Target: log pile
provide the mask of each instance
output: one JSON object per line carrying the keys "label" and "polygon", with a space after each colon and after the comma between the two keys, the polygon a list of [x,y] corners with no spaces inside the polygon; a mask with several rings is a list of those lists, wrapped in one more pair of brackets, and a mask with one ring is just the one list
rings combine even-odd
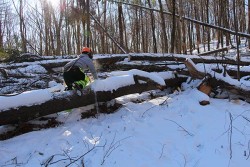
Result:
{"label": "log pile", "polygon": [[[74,91],[68,92],[62,92],[52,99],[41,104],[35,104],[31,106],[19,106],[0,111],[0,125],[13,124],[24,122],[43,116],[69,109],[90,105],[95,103],[95,95],[99,102],[107,102],[124,95],[144,92],[149,90],[162,89],[166,87],[178,87],[189,77],[202,80],[201,84],[197,88],[202,92],[210,96],[211,91],[219,87],[235,94],[237,94],[243,97],[247,100],[250,98],[250,91],[246,88],[239,85],[233,85],[225,79],[223,79],[223,75],[227,74],[231,75],[232,81],[237,70],[231,69],[227,69],[226,65],[228,64],[232,65],[238,63],[232,58],[217,58],[209,56],[202,58],[198,56],[192,55],[162,54],[122,54],[124,55],[110,56],[100,56],[94,60],[95,63],[98,67],[99,74],[111,71],[137,69],[149,72],[159,72],[168,71],[173,73],[173,78],[163,78],[165,81],[165,86],[155,82],[152,78],[139,75],[134,75],[134,83],[129,85],[122,86],[114,90],[95,91],[89,87],[83,90],[83,96],[77,95]],[[40,61],[35,63],[44,67],[49,75],[59,75],[53,69],[57,67],[61,67],[71,59],[67,59],[62,61],[54,60],[56,61],[48,60]],[[17,69],[26,65],[25,63],[21,64],[1,66],[1,70],[2,80],[10,78],[11,73],[7,73],[12,69]],[[201,70],[197,67],[196,63],[216,63],[217,65],[222,63],[225,66],[219,66],[222,68],[211,68],[211,71],[207,71]],[[250,65],[250,61],[240,61],[240,65],[248,66]],[[241,76],[250,76],[250,71],[241,72]],[[201,105],[209,104],[209,102],[201,102]],[[226,69],[228,73],[225,72]]]}
{"label": "log pile", "polygon": [[[188,58],[185,62],[185,64],[189,70],[191,77],[200,79],[204,79],[204,82],[200,85],[198,89],[208,95],[211,93],[211,89],[220,87],[221,89],[225,89],[230,92],[239,96],[244,97],[245,100],[249,102],[250,94],[250,89],[248,89],[241,84],[241,83],[234,80],[229,76],[228,77],[227,73],[225,77],[222,76],[225,74],[215,72],[209,73],[205,73],[201,71],[196,68],[194,63],[189,59]],[[234,85],[232,83],[238,83]],[[230,80],[234,82],[229,82]]]}

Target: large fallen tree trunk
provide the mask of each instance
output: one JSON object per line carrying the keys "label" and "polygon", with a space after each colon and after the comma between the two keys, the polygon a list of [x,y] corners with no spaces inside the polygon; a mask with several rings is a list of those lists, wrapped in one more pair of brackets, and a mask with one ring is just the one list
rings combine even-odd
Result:
{"label": "large fallen tree trunk", "polygon": [[[185,77],[175,78],[170,78],[165,80],[167,84],[165,84],[163,78],[159,77],[163,80],[164,84],[155,81],[151,79],[152,78],[143,75],[137,74],[132,76],[133,78],[133,83],[128,83],[118,87],[113,84],[114,88],[110,90],[100,89],[94,89],[89,87],[83,90],[81,97],[73,91],[60,92],[56,93],[52,93],[52,98],[39,104],[29,104],[29,106],[25,106],[23,105],[10,107],[6,109],[2,108],[0,111],[0,125],[10,124],[14,124],[28,121],[43,116],[55,113],[74,108],[82,107],[88,105],[95,104],[97,98],[97,102],[106,102],[116,98],[124,95],[136,93],[140,93],[145,91],[164,88],[165,86],[169,87],[178,86],[187,79]],[[105,80],[101,80],[95,83],[101,87],[108,83],[110,86],[110,82],[107,82],[108,78]],[[117,78],[111,78],[111,80],[115,80],[118,83],[121,78],[118,76],[114,76]],[[132,79],[131,78],[122,78],[127,81]]]}
{"label": "large fallen tree trunk", "polygon": [[[215,57],[209,56],[203,57],[195,55],[191,55],[173,54],[130,54],[129,56],[129,60],[132,61],[172,61],[185,62],[186,59],[189,58],[195,63],[200,63],[211,64],[211,63],[226,64],[237,65],[238,63],[238,62],[231,57]],[[244,66],[248,66],[250,65],[250,61],[240,61],[239,60],[239,65]]]}
{"label": "large fallen tree trunk", "polygon": [[[110,66],[106,66],[101,68],[101,70],[106,71],[111,70],[115,71],[116,70],[127,70],[136,69],[145,71],[150,72],[154,72],[171,71],[182,70],[186,67],[184,66],[177,67],[178,64],[179,65],[184,63],[173,63],[170,65],[168,64],[159,65],[157,64],[148,62],[144,64],[143,63],[137,64],[139,63],[130,63],[118,62]],[[171,67],[171,65],[176,65],[176,66],[175,68]]]}

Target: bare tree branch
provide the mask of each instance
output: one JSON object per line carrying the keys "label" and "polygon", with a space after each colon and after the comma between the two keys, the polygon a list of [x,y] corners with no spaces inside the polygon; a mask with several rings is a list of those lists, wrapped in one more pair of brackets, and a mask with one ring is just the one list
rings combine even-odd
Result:
{"label": "bare tree branch", "polygon": [[185,131],[188,135],[193,136],[195,135],[193,134],[188,131],[183,127],[181,125],[174,121],[169,119],[164,119],[166,120],[174,123],[184,131]]}

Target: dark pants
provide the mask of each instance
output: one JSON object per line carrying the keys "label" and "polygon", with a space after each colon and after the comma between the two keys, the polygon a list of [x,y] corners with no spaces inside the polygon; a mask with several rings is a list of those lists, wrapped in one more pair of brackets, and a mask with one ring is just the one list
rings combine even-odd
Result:
{"label": "dark pants", "polygon": [[84,80],[85,78],[85,74],[77,67],[73,67],[68,71],[63,73],[63,77],[65,82],[68,87],[68,90],[72,90],[72,84],[77,81]]}

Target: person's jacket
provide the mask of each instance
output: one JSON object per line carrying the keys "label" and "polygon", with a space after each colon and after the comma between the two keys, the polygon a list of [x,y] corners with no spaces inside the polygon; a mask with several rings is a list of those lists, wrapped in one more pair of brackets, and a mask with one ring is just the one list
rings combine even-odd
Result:
{"label": "person's jacket", "polygon": [[70,71],[69,70],[73,67],[78,67],[85,72],[85,71],[89,69],[92,74],[94,78],[94,79],[98,79],[96,70],[95,69],[94,65],[92,61],[87,54],[81,54],[79,58],[76,59],[71,61],[64,66],[64,72]]}

